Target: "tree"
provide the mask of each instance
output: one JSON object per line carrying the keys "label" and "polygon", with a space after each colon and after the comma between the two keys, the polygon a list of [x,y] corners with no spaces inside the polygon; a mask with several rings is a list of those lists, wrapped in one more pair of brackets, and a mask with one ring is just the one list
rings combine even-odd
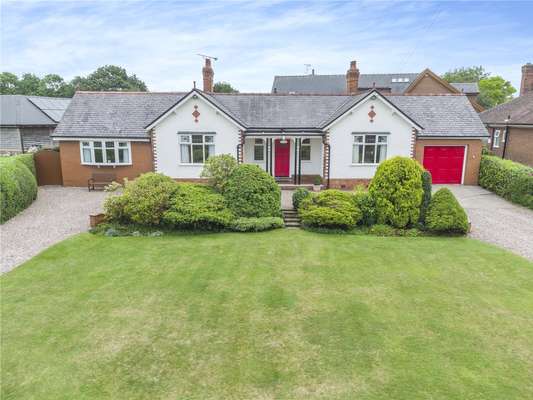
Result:
{"label": "tree", "polygon": [[506,102],[512,99],[512,96],[516,91],[509,81],[505,81],[501,76],[494,76],[479,81],[479,87],[480,93],[478,97],[479,103],[486,108],[491,108],[495,106]]}
{"label": "tree", "polygon": [[0,74],[0,94],[15,94],[17,93],[18,83],[18,78],[15,74],[8,72],[3,72],[1,73]]}
{"label": "tree", "polygon": [[124,68],[112,65],[107,65],[97,69],[97,70],[85,77],[75,77],[71,83],[76,90],[110,91],[147,91],[147,87],[145,83],[139,79],[135,74],[129,76]]}
{"label": "tree", "polygon": [[39,95],[52,97],[56,96],[63,97],[72,97],[74,93],[74,89],[70,83],[65,82],[63,78],[56,74],[48,74],[41,79],[40,84]]}
{"label": "tree", "polygon": [[232,87],[230,83],[226,82],[218,82],[214,84],[213,91],[216,93],[240,93],[236,89]]}
{"label": "tree", "polygon": [[33,74],[29,73],[24,73],[22,77],[18,82],[16,93],[19,94],[36,95],[40,95],[40,86],[41,82],[40,78]]}
{"label": "tree", "polygon": [[445,80],[450,83],[455,82],[478,82],[482,79],[488,78],[489,73],[485,72],[484,68],[481,66],[475,66],[471,67],[465,67],[457,68],[451,71],[446,72],[442,77]]}

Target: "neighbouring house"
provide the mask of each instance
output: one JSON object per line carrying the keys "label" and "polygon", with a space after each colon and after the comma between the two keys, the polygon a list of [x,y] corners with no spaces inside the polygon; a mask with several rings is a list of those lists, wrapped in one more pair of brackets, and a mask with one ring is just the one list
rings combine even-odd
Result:
{"label": "neighbouring house", "polygon": [[53,143],[51,138],[51,134],[60,120],[70,101],[70,98],[61,98],[34,96],[15,95],[0,95],[0,152],[5,153],[17,153],[24,152],[33,147],[41,148],[52,147]]}
{"label": "neighbouring house", "polygon": [[415,157],[431,171],[435,183],[476,184],[483,140],[489,135],[465,94],[427,95],[385,95],[376,90],[358,94],[324,95],[263,93],[259,94],[213,94],[213,69],[206,59],[203,90],[194,89],[186,93],[124,92],[77,92],[53,135],[60,147],[64,186],[84,186],[95,172],[114,173],[118,179],[133,178],[144,172],[156,171],[181,181],[199,181],[204,162],[210,156],[216,154],[232,154],[241,163],[257,164],[281,182],[297,184],[312,182],[319,175],[327,187],[351,188],[360,183],[369,183],[381,161],[396,156]]}
{"label": "neighbouring house", "polygon": [[350,66],[345,75],[323,75],[315,74],[313,69],[309,75],[285,76],[275,76],[272,87],[272,93],[285,94],[329,94],[333,95],[350,94],[355,94],[372,90],[376,90],[383,94],[404,95],[465,94],[477,112],[485,110],[477,101],[479,90],[477,83],[449,83],[428,69],[416,73],[360,74],[356,61],[351,61]]}
{"label": "neighbouring house", "polygon": [[490,151],[500,157],[533,166],[533,64],[529,63],[522,67],[522,75],[520,96],[506,103],[497,106],[480,114],[482,120],[488,129],[490,136],[488,144]]}

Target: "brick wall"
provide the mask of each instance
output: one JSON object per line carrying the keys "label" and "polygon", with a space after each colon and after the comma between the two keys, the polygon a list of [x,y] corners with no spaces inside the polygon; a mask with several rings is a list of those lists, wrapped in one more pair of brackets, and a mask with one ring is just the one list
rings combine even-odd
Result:
{"label": "brick wall", "polygon": [[143,173],[153,171],[153,161],[151,143],[147,142],[131,142],[132,164],[128,166],[102,167],[86,165],[81,165],[80,150],[80,145],[78,141],[60,141],[60,147],[61,166],[63,177],[63,186],[86,186],[88,179],[92,177],[93,172],[100,172],[115,173],[119,182],[125,178],[133,179]]}
{"label": "brick wall", "polygon": [[[531,166],[533,166],[533,128],[523,128],[509,127],[508,136],[506,139],[507,142],[505,152],[505,158]],[[499,147],[503,150],[504,143]]]}

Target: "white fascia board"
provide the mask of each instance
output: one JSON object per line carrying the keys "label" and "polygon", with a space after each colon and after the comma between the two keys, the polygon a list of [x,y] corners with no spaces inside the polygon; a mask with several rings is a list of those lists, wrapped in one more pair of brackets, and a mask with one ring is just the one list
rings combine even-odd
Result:
{"label": "white fascia board", "polygon": [[107,136],[105,137],[52,137],[52,141],[112,141],[110,140],[117,141],[141,142],[150,142],[151,138],[132,138],[116,136]]}

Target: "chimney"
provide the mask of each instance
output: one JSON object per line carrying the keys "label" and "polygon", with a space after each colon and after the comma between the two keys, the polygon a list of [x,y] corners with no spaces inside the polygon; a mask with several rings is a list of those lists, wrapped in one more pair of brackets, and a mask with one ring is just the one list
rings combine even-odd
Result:
{"label": "chimney", "polygon": [[350,63],[350,67],[346,73],[347,91],[348,94],[357,94],[358,90],[358,82],[360,73],[356,66],[356,61],[351,61]]}
{"label": "chimney", "polygon": [[205,60],[205,65],[202,69],[203,79],[203,91],[206,92],[213,92],[213,83],[214,73],[213,69],[211,65],[211,59],[207,58]]}
{"label": "chimney", "polygon": [[532,92],[533,92],[533,65],[532,63],[528,63],[523,66],[522,67],[522,75],[520,93],[521,96],[527,93]]}

